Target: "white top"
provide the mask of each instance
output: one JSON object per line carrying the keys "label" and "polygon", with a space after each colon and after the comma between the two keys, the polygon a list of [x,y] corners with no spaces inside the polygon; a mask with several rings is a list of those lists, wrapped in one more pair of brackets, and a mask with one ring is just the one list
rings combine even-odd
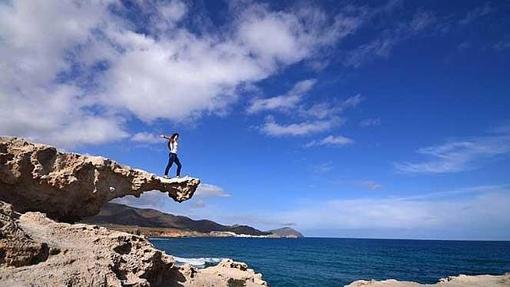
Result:
{"label": "white top", "polygon": [[178,142],[176,141],[170,141],[170,153],[172,153],[177,154],[178,144]]}

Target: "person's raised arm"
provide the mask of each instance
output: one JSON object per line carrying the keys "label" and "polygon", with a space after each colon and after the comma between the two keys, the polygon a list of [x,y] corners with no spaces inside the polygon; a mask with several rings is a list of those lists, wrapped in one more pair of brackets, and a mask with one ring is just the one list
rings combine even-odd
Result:
{"label": "person's raised arm", "polygon": [[170,140],[169,139],[171,138],[162,134],[159,136],[162,138]]}

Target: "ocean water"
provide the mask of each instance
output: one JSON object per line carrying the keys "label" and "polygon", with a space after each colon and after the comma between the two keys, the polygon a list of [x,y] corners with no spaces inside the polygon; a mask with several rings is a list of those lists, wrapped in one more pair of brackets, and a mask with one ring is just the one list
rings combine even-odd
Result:
{"label": "ocean water", "polygon": [[359,279],[393,279],[415,281],[422,283],[435,283],[439,278],[461,274],[502,274],[510,271],[510,242],[449,241],[408,240],[337,239],[333,238],[272,239],[238,238],[173,238],[169,239],[154,238],[150,239],[156,247],[178,257],[177,262],[188,262],[201,267],[216,263],[222,258],[226,257],[245,262],[257,271],[262,273],[265,280],[273,287],[308,286],[343,286]]}

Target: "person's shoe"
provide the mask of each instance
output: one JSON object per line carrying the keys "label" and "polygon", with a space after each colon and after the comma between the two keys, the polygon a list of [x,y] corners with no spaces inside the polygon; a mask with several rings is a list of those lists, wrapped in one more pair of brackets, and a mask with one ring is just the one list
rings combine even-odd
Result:
{"label": "person's shoe", "polygon": [[167,175],[164,175],[163,178],[167,179],[171,178]]}

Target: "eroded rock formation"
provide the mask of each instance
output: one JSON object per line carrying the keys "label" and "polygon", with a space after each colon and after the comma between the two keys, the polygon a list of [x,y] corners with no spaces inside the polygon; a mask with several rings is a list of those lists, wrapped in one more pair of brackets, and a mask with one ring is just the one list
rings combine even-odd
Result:
{"label": "eroded rock formation", "polygon": [[29,212],[22,214],[15,213],[9,204],[0,201],[0,286],[123,286],[150,287],[193,286],[197,287],[214,286],[223,287],[240,286],[253,287],[266,285],[261,276],[243,264],[226,259],[216,266],[203,269],[196,269],[188,265],[177,267],[172,257],[155,248],[143,237],[86,224],[72,224],[55,222],[39,212]]}
{"label": "eroded rock formation", "polygon": [[52,146],[31,143],[21,138],[0,137],[0,200],[11,203],[16,211],[22,212],[31,211],[38,211],[46,213],[48,217],[59,221],[72,222],[98,213],[104,204],[114,198],[130,195],[138,196],[145,191],[158,190],[166,193],[176,201],[181,202],[191,198],[200,183],[199,179],[189,177],[168,179],[164,179],[153,174],[121,165],[114,161],[101,157],[59,152]]}
{"label": "eroded rock formation", "polygon": [[158,190],[165,192],[176,201],[180,202],[191,198],[200,182],[193,178],[164,179],[140,170],[132,169],[105,158],[58,152],[54,147],[31,143],[19,138],[0,137],[0,286],[121,286],[152,287],[193,286],[197,287],[214,286],[222,287],[241,286],[253,287],[266,285],[261,276],[242,263],[226,260],[216,266],[198,270],[190,265],[176,266],[174,258],[155,248],[145,237],[107,229],[96,225],[63,223],[58,221],[71,222],[98,213],[103,204],[114,198],[130,195],[138,196],[145,191]]}
{"label": "eroded rock formation", "polygon": [[447,278],[440,279],[436,284],[422,284],[414,282],[402,281],[398,281],[393,279],[380,281],[374,280],[367,281],[363,280],[356,281],[346,286],[347,287],[506,287],[510,286],[510,274],[506,274],[504,275],[487,275],[469,276],[467,275],[451,276]]}

